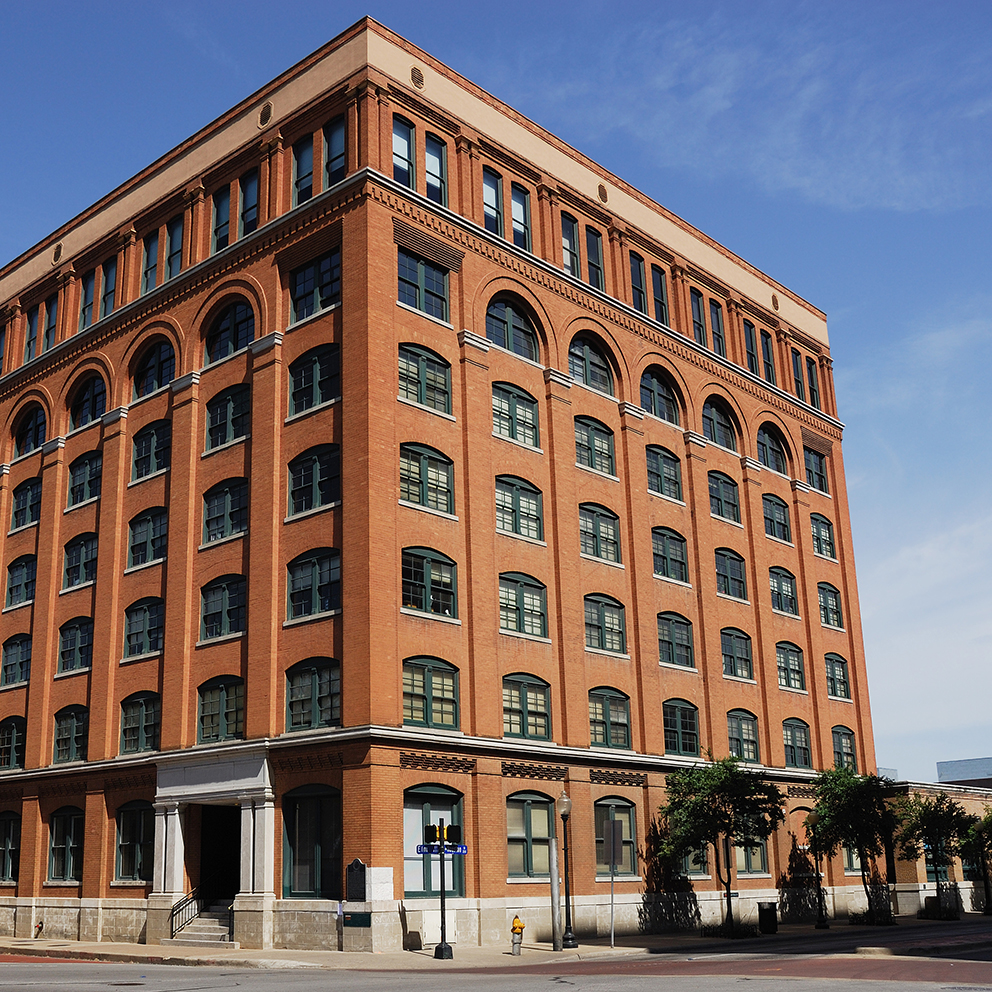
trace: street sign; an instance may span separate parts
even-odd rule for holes
[[[436,855],[442,853],[442,846],[438,844],[419,844],[416,849],[418,854],[432,854]],[[467,855],[467,845],[463,844],[458,845],[446,845],[443,849],[443,853],[453,855]]]

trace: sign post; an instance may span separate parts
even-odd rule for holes
[[[610,909],[611,907],[610,920],[611,949],[615,946],[615,878],[617,862],[623,858],[623,824],[621,820],[608,820],[605,825],[604,834],[604,845],[606,857],[610,866],[611,896]]]
[[[446,896],[445,855],[449,854],[461,856],[467,854],[467,845],[461,844],[461,827],[453,825],[445,826],[444,820],[440,819],[437,825],[429,824],[424,827],[424,844],[417,846],[417,854],[438,854],[440,862],[440,943],[435,947],[434,958],[440,960],[450,960],[453,956],[452,949],[446,939]]]

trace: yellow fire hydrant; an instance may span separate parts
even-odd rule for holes
[[[519,956],[521,952],[521,948],[523,933],[526,925],[520,920],[519,916],[515,915],[511,927],[511,954],[515,956]]]

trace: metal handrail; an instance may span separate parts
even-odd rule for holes
[[[170,934],[172,938],[200,915],[203,910],[215,897],[216,882],[222,873],[218,872],[210,876],[173,906],[170,915]],[[228,940],[232,940],[233,928],[233,903],[228,909]]]

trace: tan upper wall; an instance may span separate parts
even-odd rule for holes
[[[777,295],[779,316],[788,324],[828,345],[826,318],[823,313],[578,152],[413,45],[370,19],[364,19],[260,90],[28,252],[0,271],[0,303],[11,300],[53,271],[51,246],[62,241],[61,265],[119,229],[156,202],[183,189],[225,157],[259,137],[257,110],[266,99],[272,102],[276,124],[369,64],[406,86],[413,64],[425,73],[424,96],[547,173],[596,201],[599,183],[607,185],[608,210],[763,307],[772,309],[772,294]]]

